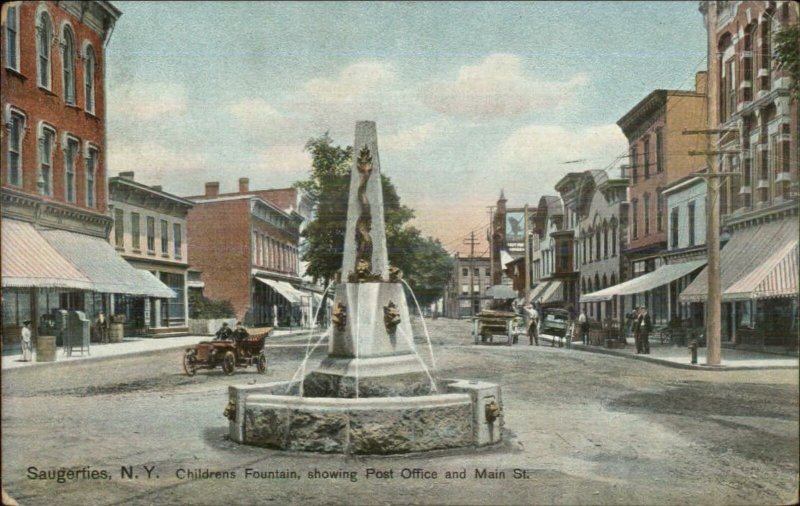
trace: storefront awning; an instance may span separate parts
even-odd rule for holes
[[[40,234],[58,253],[72,264],[91,281],[90,289],[97,292],[147,296],[162,298],[176,298],[175,292],[147,271],[136,269],[120,256],[116,252],[112,246],[102,239],[72,232],[60,230],[41,230]]]
[[[530,290],[528,298],[529,302],[534,302],[537,298],[541,294],[548,284],[547,282],[541,282]]]
[[[720,253],[720,286],[723,301],[729,301],[797,295],[798,288],[798,217],[763,224],[746,229],[736,231]],[[707,269],[704,269],[697,277],[680,295],[679,300],[683,302],[703,302],[707,299],[708,287]]]
[[[71,263],[56,251],[30,223],[7,219],[2,219],[2,287],[39,287],[66,288],[82,290],[92,290],[92,282]]]
[[[505,250],[501,250],[500,253],[500,262],[503,268],[505,268],[507,264],[508,264],[514,261],[514,258]]]
[[[580,296],[580,303],[604,301],[609,300],[618,295],[628,295],[645,292],[667,284],[691,273],[706,264],[706,260],[698,260],[694,261],[664,265],[651,272],[624,282],[595,292]]]
[[[300,303],[301,300],[300,295],[289,283],[281,281],[256,277],[255,279],[273,289],[288,301],[289,303],[294,304]]]
[[[563,283],[560,281],[552,281],[546,289],[542,293],[540,299],[540,303],[543,304],[554,303],[563,301]]]

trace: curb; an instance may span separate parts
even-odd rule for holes
[[[789,366],[778,365],[774,366],[728,366],[724,365],[718,366],[711,366],[696,364],[686,364],[644,355],[625,353],[602,348],[572,343],[572,349],[594,353],[603,354],[643,361],[674,368],[693,370],[712,371],[731,371],[754,370],[783,370],[798,369],[799,365]]]

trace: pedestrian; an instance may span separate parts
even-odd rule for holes
[[[525,315],[527,322],[527,331],[529,338],[529,345],[533,345],[535,341],[537,347],[539,344],[538,334],[539,314],[530,302],[524,306]]]
[[[108,343],[108,327],[107,322],[105,316],[103,312],[99,312],[96,318],[95,322],[95,326],[99,342]]]
[[[639,338],[639,322],[638,317],[641,307],[635,307],[631,313],[631,330],[635,343],[636,349],[636,353],[639,354],[642,352],[641,342]]]
[[[585,309],[581,309],[580,314],[578,318],[579,329],[582,341],[584,345],[589,345],[589,326],[588,319],[585,313]]]
[[[641,307],[637,319],[637,326],[640,346],[643,354],[650,354],[649,338],[649,334],[652,330],[652,324],[651,319],[647,310],[645,307]]]
[[[22,359],[23,362],[27,362],[31,360],[32,356],[32,351],[31,332],[30,328],[31,320],[27,320],[23,322],[23,326],[21,330],[21,337]]]

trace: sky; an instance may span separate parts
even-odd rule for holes
[[[451,250],[469,251],[463,242],[473,230],[482,241],[475,254],[485,251],[489,211],[503,190],[510,206],[535,205],[543,194],[555,194],[554,184],[568,172],[618,167],[628,145],[616,121],[654,89],[693,89],[695,72],[705,69],[706,37],[698,2],[425,2],[421,3],[207,2],[113,2],[122,12],[107,48],[108,174],[133,170],[137,181],[183,196],[202,194],[206,181],[220,181],[221,192],[236,191],[239,177],[249,177],[251,189],[286,187],[309,176],[310,156],[303,148],[308,139],[329,132],[336,145],[352,145],[356,120],[376,121],[382,172],[393,180],[403,203],[416,210],[413,224]]]

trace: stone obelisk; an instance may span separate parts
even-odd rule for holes
[[[375,122],[361,121],[356,124],[347,216],[347,223],[340,283],[336,286],[332,310],[332,324],[328,357],[304,379],[304,395],[334,397],[418,395],[430,392],[431,383],[420,358],[415,352],[412,328],[400,273],[389,265],[387,252],[380,164]]]

